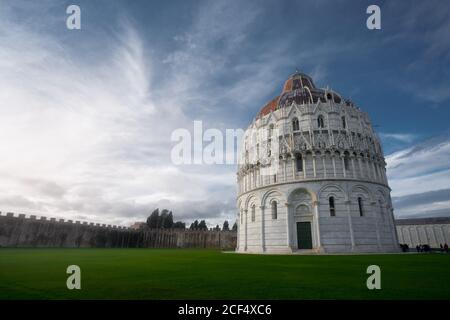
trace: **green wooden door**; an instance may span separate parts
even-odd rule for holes
[[[297,234],[298,248],[301,249],[312,249],[312,242],[311,227],[311,223],[309,222],[297,222]]]

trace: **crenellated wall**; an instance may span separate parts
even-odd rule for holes
[[[201,248],[234,249],[236,245],[236,233],[229,231],[203,231],[181,230],[172,229],[168,230],[155,229],[151,230],[135,230],[128,228],[114,225],[98,224],[77,221],[39,217],[32,215],[27,218],[24,214],[15,215],[9,212],[5,214],[0,213],[0,247],[60,247],[75,248],[82,247],[87,248],[91,247],[102,248]]]

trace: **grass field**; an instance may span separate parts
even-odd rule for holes
[[[0,249],[0,299],[450,299],[450,255],[436,254],[304,256],[246,255],[204,250],[146,249]],[[372,264],[381,266],[382,290],[368,290],[366,286],[366,267]],[[72,263],[81,267],[81,290],[67,290],[66,285],[66,267]]]

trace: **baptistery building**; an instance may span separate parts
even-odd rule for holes
[[[317,88],[310,76],[297,72],[286,80],[280,94],[262,107],[244,134],[237,176],[238,192],[237,202],[238,214],[238,226],[237,251],[254,253],[333,252],[398,252],[398,243],[389,188],[385,169],[386,165],[380,143],[367,114],[352,102],[331,89]]]

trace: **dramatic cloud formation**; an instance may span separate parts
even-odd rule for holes
[[[212,176],[207,170],[185,170],[170,163],[170,134],[174,128],[190,126],[190,120],[183,115],[181,103],[169,93],[174,88],[180,88],[180,84],[153,90],[151,82],[157,75],[152,74],[150,57],[144,54],[144,42],[131,23],[123,20],[108,53],[99,61],[77,60],[72,47],[60,43],[50,34],[36,32],[32,26],[23,26],[2,18],[2,29],[9,31],[0,35],[2,43],[8,44],[0,48],[0,84],[2,88],[0,125],[2,132],[0,143],[6,152],[0,165],[0,201],[3,210],[23,211],[33,213],[71,217],[114,223],[129,223],[137,219],[142,219],[156,206],[165,206],[175,211],[178,218],[214,218],[222,215],[231,219],[234,178],[234,173],[215,171]],[[225,199],[212,190],[212,186],[228,187]],[[159,100],[152,94],[163,96],[172,98]],[[11,11],[22,9],[11,7]],[[186,80],[179,83],[192,83]]]
[[[407,148],[396,152],[386,157],[388,175],[391,188],[396,215],[405,217],[408,216],[449,216],[450,210],[450,134],[445,134],[425,141],[412,147]]]
[[[213,224],[235,219],[235,167],[228,165],[208,165],[176,166],[170,160],[171,134],[177,127],[192,130],[193,120],[202,120],[205,128],[234,129],[246,127],[260,107],[278,93],[285,78],[298,67],[311,74],[318,86],[331,85],[356,101],[383,126],[381,136],[388,150],[388,169],[398,215],[427,214],[432,211],[444,215],[449,199],[449,139],[444,138],[413,146],[420,137],[427,136],[432,126],[435,133],[447,127],[448,77],[443,76],[448,64],[448,19],[444,19],[448,7],[442,8],[437,16],[419,14],[431,11],[433,4],[422,2],[417,10],[412,6],[406,10],[388,2],[382,9],[398,17],[395,27],[389,19],[383,20],[389,33],[367,33],[363,5],[344,7],[338,1],[335,7],[316,1],[303,1],[294,5],[282,2],[202,1],[188,4],[182,1],[170,6],[142,1],[93,2],[79,0],[82,11],[82,31],[65,30],[65,6],[55,0],[37,2],[5,1],[0,12],[0,144],[4,151],[0,165],[0,210],[118,224],[127,224],[144,219],[156,207],[172,209],[176,218],[186,221],[202,218]],[[394,60],[400,49],[409,54],[407,61]],[[432,102],[437,112],[418,104],[416,100]],[[423,124],[416,133],[414,122],[420,118]],[[343,12],[355,18],[342,21]],[[405,44],[400,48],[394,45],[400,41]],[[398,96],[397,87],[406,92]],[[410,51],[411,43],[419,48]],[[415,17],[421,15],[421,25]],[[405,100],[413,93],[413,99]],[[400,113],[402,121],[396,120]]]

